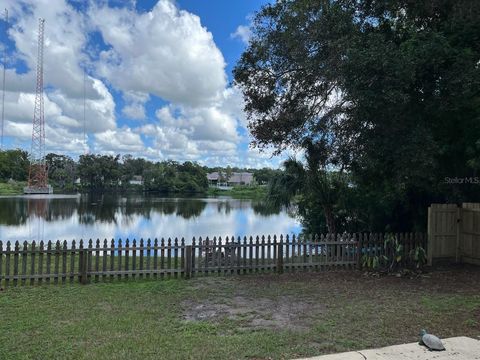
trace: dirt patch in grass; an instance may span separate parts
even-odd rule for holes
[[[271,288],[294,283],[303,288],[308,288],[308,293],[315,293],[334,294],[340,292],[373,291],[388,290],[386,291],[399,290],[437,292],[453,294],[480,294],[480,267],[468,266],[453,266],[449,267],[441,267],[430,269],[417,277],[411,278],[399,278],[393,275],[379,276],[381,277],[369,276],[360,271],[336,271],[286,273],[279,276],[275,274],[249,275],[236,278],[238,284],[267,290]]]
[[[279,296],[271,298],[261,297],[234,296],[226,302],[221,303],[210,299],[200,302],[191,300],[182,302],[184,320],[189,321],[204,321],[206,320],[220,322],[226,319],[242,323],[236,330],[266,329],[280,330],[305,331],[312,325],[312,317],[308,315],[312,312],[319,314],[325,307],[317,301],[309,301],[299,300],[291,296]]]
[[[382,346],[416,341],[420,330],[424,328],[443,337],[465,335],[477,338],[480,334],[480,267],[450,267],[433,269],[415,278],[399,278],[395,276],[369,276],[359,271],[329,271],[312,273],[306,272],[279,274],[257,274],[229,277],[208,277],[194,279],[194,287],[204,295],[181,302],[183,320],[191,323],[230,324],[231,331],[252,330],[271,330],[305,334],[305,339],[311,339],[307,348],[313,348],[320,352],[325,352]]]

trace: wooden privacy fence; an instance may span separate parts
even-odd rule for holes
[[[69,247],[66,241],[31,243],[0,243],[0,286],[35,284],[85,283],[119,279],[166,278],[187,278],[198,275],[219,274],[238,274],[272,272],[285,272],[359,267],[361,256],[373,256],[388,255],[389,250],[384,245],[385,236],[381,234],[328,234],[314,237],[279,236],[208,238],[194,238],[187,244],[185,239],[137,240],[87,241],[72,241]],[[417,246],[425,246],[426,237],[422,234],[396,234],[395,236],[404,246],[405,253]]]
[[[428,235],[430,252],[428,253],[430,265],[437,261],[445,260],[480,265],[480,203],[464,203],[459,206],[456,204],[431,204],[428,210]]]

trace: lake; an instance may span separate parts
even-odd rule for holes
[[[32,196],[0,197],[0,239],[5,245],[6,241],[62,240],[95,239],[171,238],[184,237],[188,244],[193,237],[234,236],[297,234],[301,231],[301,223],[284,209],[269,210],[262,202],[249,199],[234,199],[230,197],[189,198],[147,196],[139,194],[120,195],[116,194],[86,194],[77,196],[54,195]]]

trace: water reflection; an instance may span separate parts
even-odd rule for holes
[[[26,222],[29,213],[28,208],[28,201],[19,201],[14,198],[5,198],[1,199],[0,214],[0,225],[16,225],[23,224]]]
[[[162,236],[169,237],[218,236],[300,232],[300,224],[282,209],[267,208],[263,203],[257,201],[233,199],[228,197],[210,198],[161,198],[152,196],[99,194],[69,197],[49,196],[39,198],[25,197],[8,197],[0,198],[0,241],[65,239],[69,240],[83,238],[151,237]]]

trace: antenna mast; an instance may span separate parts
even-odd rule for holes
[[[38,48],[37,67],[36,72],[37,76],[36,81],[36,93],[33,120],[31,154],[28,185],[24,190],[25,193],[34,194],[39,194],[52,193],[52,188],[48,185],[47,178],[47,171],[45,157],[45,130],[43,84],[43,57],[44,35],[44,19],[39,18],[38,43]]]
[[[1,135],[0,150],[3,150],[4,130],[4,126],[5,104],[5,95],[6,73],[6,69],[7,49],[6,45],[5,43],[3,58],[3,85],[2,90],[3,88],[2,97],[2,108],[1,129]],[[5,32],[7,31],[8,27],[8,11],[9,10],[5,9]]]

